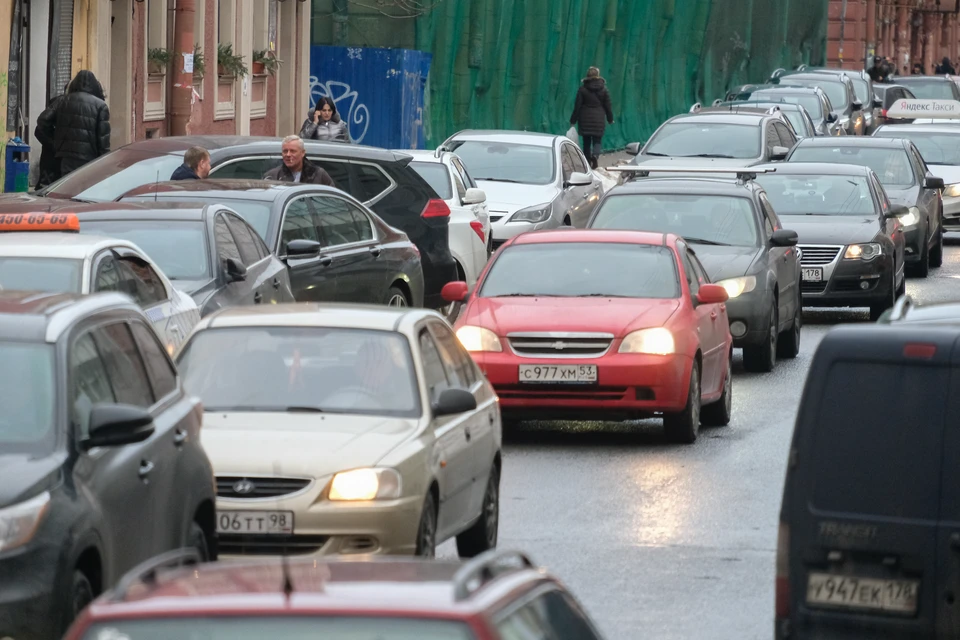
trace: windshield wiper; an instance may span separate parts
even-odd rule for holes
[[[324,413],[323,409],[317,407],[307,406],[289,406],[284,408],[284,412],[295,412],[318,413]]]
[[[205,412],[221,413],[236,412],[283,412],[283,407],[244,406],[228,406],[224,407],[218,406],[211,407],[207,406],[203,408]]]
[[[669,154],[654,152],[647,152],[642,155],[664,157],[669,157]]]
[[[501,178],[479,177],[475,177],[475,180],[480,180],[498,182],[520,184],[526,184],[525,182],[517,180]]]
[[[686,236],[682,236],[685,240],[691,243],[716,246],[732,246],[731,244],[722,242],[692,237]]]
[[[581,294],[573,297],[592,297],[615,298],[630,298],[633,296],[622,295],[618,294],[602,293],[591,293],[587,294]]]
[[[702,153],[700,154],[689,155],[683,156],[679,156],[677,157],[694,158],[708,158],[731,159],[735,159],[734,156],[729,155],[725,154]]]
[[[569,297],[559,294],[528,293],[509,293],[488,297],[555,297]]]

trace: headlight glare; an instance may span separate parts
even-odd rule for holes
[[[876,243],[867,243],[865,244],[857,244],[849,245],[846,249],[844,257],[845,259],[870,261],[882,253],[882,248],[880,244]]]
[[[947,185],[944,191],[943,195],[947,197],[960,197],[960,183],[956,183]]]
[[[549,203],[523,209],[514,213],[509,220],[512,222],[524,222],[537,223],[542,222],[550,217],[551,206]]]
[[[920,219],[920,212],[918,207],[910,207],[907,213],[899,217],[900,222],[906,227],[914,226],[917,225]]]
[[[716,284],[724,287],[728,294],[729,298],[735,298],[744,293],[748,293],[752,291],[756,288],[757,281],[755,276],[746,276],[727,279],[716,282]]]
[[[401,494],[401,478],[398,472],[392,469],[362,468],[335,474],[331,482],[328,497],[331,501],[364,501],[378,499],[390,499],[399,498]]]
[[[50,495],[47,491],[37,496],[24,502],[0,509],[0,551],[5,551],[22,546],[31,540],[49,506]]]
[[[465,325],[456,331],[456,335],[466,350],[472,352],[502,352],[502,346],[496,334],[491,330],[477,326]]]
[[[634,353],[656,355],[669,355],[675,353],[675,343],[673,335],[668,329],[661,327],[633,331],[624,338],[619,349],[619,353]]]

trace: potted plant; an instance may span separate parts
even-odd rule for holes
[[[248,69],[245,63],[242,55],[234,55],[232,48],[232,44],[221,44],[218,44],[217,60],[218,64],[218,75],[225,77],[231,77],[235,79],[248,74]]]
[[[197,43],[194,48],[193,55],[193,75],[195,80],[202,80],[205,70],[205,62],[202,50],[199,44]]]
[[[172,58],[171,52],[162,48],[152,48],[148,50],[147,58],[149,75],[165,75],[167,67]]]
[[[254,50],[252,58],[252,71],[254,75],[274,75],[283,62],[276,57],[275,52],[266,50]]]

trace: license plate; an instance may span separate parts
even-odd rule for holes
[[[597,365],[561,365],[533,364],[531,365],[519,365],[519,382],[524,383],[597,383]]]
[[[807,281],[820,282],[823,278],[823,272],[822,268],[802,268],[802,280]]]
[[[807,600],[808,604],[912,614],[916,611],[919,585],[918,581],[863,578],[817,573],[811,573],[808,578]]]
[[[217,516],[217,533],[258,534],[292,534],[294,530],[294,513],[290,511],[220,511]]]

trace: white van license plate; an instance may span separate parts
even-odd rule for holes
[[[519,365],[519,382],[524,383],[597,383],[597,365],[558,365],[536,364],[534,365]]]
[[[813,605],[821,605],[911,614],[916,612],[919,586],[919,581],[864,578],[818,573],[811,573],[808,578],[807,603]]]
[[[217,515],[217,533],[256,534],[292,534],[294,530],[294,513],[290,511],[220,511]]]
[[[802,280],[810,282],[821,282],[823,278],[823,272],[822,268],[802,268]]]

